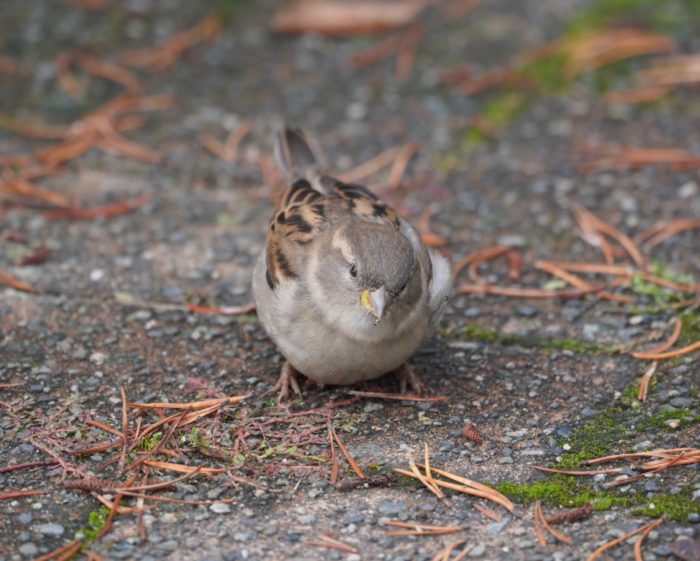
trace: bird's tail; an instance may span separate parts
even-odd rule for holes
[[[276,134],[274,150],[277,163],[289,184],[301,178],[311,179],[319,176],[321,164],[314,141],[302,129],[285,126]]]

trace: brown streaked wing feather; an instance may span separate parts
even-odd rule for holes
[[[348,210],[358,216],[370,221],[388,224],[396,228],[400,228],[400,220],[398,215],[394,210],[365,187],[361,185],[353,184],[346,184],[336,180],[333,191],[335,195],[345,202]]]
[[[299,179],[284,194],[276,207],[270,223],[266,248],[267,281],[270,288],[274,288],[282,278],[296,278],[304,261],[297,246],[310,244],[319,232],[326,221],[324,195],[313,188],[307,179]]]
[[[314,181],[314,185],[305,179],[298,180],[285,192],[276,208],[270,224],[266,249],[267,277],[268,284],[272,290],[283,278],[292,279],[297,277],[304,265],[306,252],[300,247],[311,243],[325,227],[334,216],[350,213],[372,222],[385,223],[399,229],[401,222],[396,212],[364,186],[353,184],[346,184],[329,177],[322,177]]]

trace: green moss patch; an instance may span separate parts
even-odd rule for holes
[[[585,352],[613,352],[613,350],[604,346],[595,343],[572,339],[545,338],[527,335],[503,334],[496,331],[487,330],[472,324],[467,325],[448,334],[458,339],[474,340],[486,343],[495,343],[507,346],[520,346],[528,348],[536,348],[551,352],[558,351]]]
[[[700,422],[700,416],[694,415],[688,408],[679,408],[674,410],[660,410],[640,421],[637,425],[637,429],[644,432],[652,430],[657,430],[662,429],[671,430],[667,423],[668,421],[673,420],[679,421],[678,429]]]
[[[104,526],[107,520],[109,513],[109,509],[102,507],[101,508],[90,512],[88,516],[88,523],[87,527],[80,529],[79,532],[84,535],[84,547],[94,542],[97,536]]]
[[[525,93],[514,91],[504,91],[494,97],[486,102],[480,114],[484,124],[489,128],[497,131],[512,122],[519,113],[524,109],[527,104],[527,97]],[[470,126],[467,131],[464,141],[464,148],[468,150],[473,148],[489,138],[483,130],[474,126]]]
[[[645,27],[661,33],[681,33],[700,17],[700,3],[695,0],[597,0],[586,10],[571,20],[568,25],[568,33],[573,34],[599,29],[613,25],[623,25],[641,27]]]
[[[561,445],[566,451],[560,456],[560,460],[555,466],[560,469],[573,469],[580,468],[585,461],[609,454],[614,447],[619,444],[626,435],[625,422],[625,412],[621,407],[613,406],[599,413],[589,421],[580,427],[574,430],[570,438],[562,440]]]
[[[693,513],[700,513],[700,504],[692,498],[692,490],[689,485],[683,489],[680,494],[662,494],[656,495],[652,498],[645,501],[643,506],[633,509],[634,514],[647,516],[655,518],[663,516],[667,519],[679,522],[688,522],[689,515]]]
[[[527,503],[538,501],[555,506],[570,508],[579,507],[590,503],[596,511],[608,510],[615,506],[627,507],[634,503],[634,497],[621,495],[617,493],[602,491],[598,492],[590,490],[570,476],[554,475],[530,484],[519,484],[508,482],[499,484],[495,486],[497,490],[518,502]]]

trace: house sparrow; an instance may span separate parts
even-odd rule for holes
[[[266,331],[286,359],[278,382],[269,393],[278,392],[280,401],[288,396],[290,388],[301,396],[295,374],[300,373],[319,384],[348,385],[392,372],[399,376],[403,393],[407,384],[419,394],[422,386],[406,361],[430,334],[441,318],[450,290],[450,266],[443,256],[426,249],[415,229],[364,186],[346,183],[322,174],[314,145],[301,129],[285,128],[276,137],[275,154],[289,186],[276,207],[269,226],[266,246],[255,266],[253,288],[258,315]]]

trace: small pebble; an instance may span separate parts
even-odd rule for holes
[[[47,523],[39,525],[38,530],[43,534],[47,535],[58,536],[62,535],[66,531],[62,525],[55,523]]]
[[[35,557],[38,553],[38,548],[33,542],[27,542],[21,545],[20,545],[18,549],[19,553],[25,556],[30,557]]]
[[[401,502],[393,501],[384,501],[379,504],[378,509],[380,513],[385,514],[398,514],[406,509],[406,505]]]

